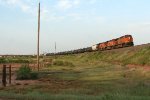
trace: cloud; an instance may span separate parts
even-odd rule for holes
[[[72,7],[71,3],[67,0],[63,1],[62,0],[58,3],[58,7],[62,9],[68,9]]]
[[[46,4],[50,1],[45,0],[45,1],[43,0],[41,3],[41,20],[46,21],[59,21],[67,19],[76,20],[85,20],[94,19],[98,21],[102,21],[102,18],[98,17],[94,18],[96,17],[93,18],[90,13],[86,14],[83,11],[83,13],[79,11],[78,12],[78,8],[75,12],[68,12],[62,13],[62,11],[66,11],[70,9],[85,6],[83,5],[87,2],[88,4],[92,4],[96,2],[98,0],[56,0],[53,5],[50,5]],[[4,4],[2,5],[7,6],[13,8],[14,8],[14,7],[21,10],[23,12],[31,15],[35,17],[36,15],[37,17],[38,6],[38,2],[35,0],[0,0],[0,4]],[[86,17],[89,16],[90,18]]]
[[[15,4],[19,2],[21,0],[2,0],[8,3],[9,4]]]
[[[0,3],[6,6],[10,6],[13,7],[11,6],[16,7],[22,8],[20,9],[25,12],[31,11],[30,10],[32,7],[27,3],[29,2],[25,2],[22,0],[0,0]]]
[[[92,4],[96,3],[98,1],[96,0],[89,0],[89,3]]]
[[[59,0],[56,6],[58,8],[62,10],[66,10],[74,7],[79,5],[80,4],[80,0]]]
[[[19,9],[23,12],[31,15],[35,17],[35,16],[39,15],[37,14],[38,10],[38,3],[34,1],[30,0],[0,0],[0,5],[4,5],[3,6],[12,8]],[[41,4],[41,20],[47,21],[59,19],[59,20],[62,19],[63,19],[63,17],[57,16],[56,16],[55,12],[51,12],[50,13],[49,8],[45,7],[48,5],[45,5]]]
[[[79,0],[74,0],[73,4],[75,5],[79,5],[81,1]]]
[[[30,11],[32,7],[29,6],[25,4],[21,3],[20,5],[19,3],[19,7],[23,10],[22,11],[26,12]]]

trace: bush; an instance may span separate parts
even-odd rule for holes
[[[30,74],[30,79],[37,79],[38,77],[38,73],[34,72],[33,72],[31,73]]]
[[[29,63],[29,61],[28,60],[20,59],[11,59],[10,62],[17,63]]]
[[[24,59],[20,59],[10,58],[0,58],[0,63],[29,63],[29,60]]]
[[[74,67],[73,63],[65,61],[55,61],[54,60],[53,65],[60,66],[67,66]]]
[[[0,58],[0,63],[5,63],[6,62],[4,58]]]
[[[20,68],[17,72],[17,79],[20,80],[34,79],[37,79],[38,78],[38,74],[36,73],[31,72],[31,70],[29,66],[24,65],[21,67]]]
[[[69,62],[64,62],[64,65],[67,66],[74,67],[73,63]]]
[[[63,61],[55,61],[54,60],[53,65],[62,66],[64,65]]]
[[[20,68],[17,72],[17,79],[23,79],[21,80],[28,79],[30,78],[31,69],[27,66],[24,65],[21,67]]]

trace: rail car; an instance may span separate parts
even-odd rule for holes
[[[98,45],[98,50],[108,50],[120,48],[132,46],[134,46],[133,39],[131,35],[127,35],[123,36],[119,38],[113,39],[109,41],[101,43]]]
[[[60,55],[64,55],[75,54],[87,52],[101,51],[108,50],[116,49],[132,46],[134,46],[133,38],[132,35],[124,35],[124,36],[114,39],[104,42],[96,44],[90,47],[78,49],[69,51],[54,53],[47,53],[46,56]]]

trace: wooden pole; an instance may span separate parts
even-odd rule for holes
[[[11,65],[9,65],[9,84],[11,84]]]
[[[56,48],[57,50],[56,45],[56,41],[55,44],[55,60],[56,58]]]
[[[38,72],[39,70],[39,43],[40,31],[40,2],[39,4],[38,17],[38,33],[37,46],[37,62]]]
[[[2,79],[2,83],[5,88],[6,86],[6,65],[3,65],[3,69],[2,76],[3,74]]]

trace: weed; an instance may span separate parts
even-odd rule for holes
[[[53,65],[60,66],[65,66],[74,67],[73,63],[67,61],[63,61],[57,60],[58,61],[54,61],[53,64]]]
[[[24,65],[23,64],[21,68],[20,66],[20,68],[17,72],[17,79],[20,80],[33,79],[37,79],[38,75],[37,73],[31,72],[31,70],[29,66]]]

